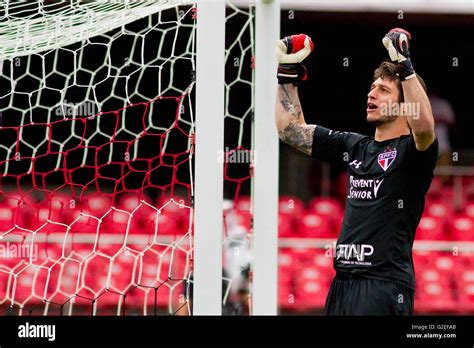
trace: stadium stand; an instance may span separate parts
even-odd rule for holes
[[[119,252],[124,240],[111,243],[107,236],[124,238],[127,228],[129,235],[153,235],[157,225],[159,237],[171,239],[184,235],[189,224],[189,215],[176,204],[166,205],[159,214],[147,204],[136,210],[140,202],[137,196],[125,194],[120,197],[116,209],[107,212],[111,204],[107,195],[91,194],[83,198],[83,206],[66,210],[67,198],[58,194],[50,202],[50,206],[46,207],[31,200],[6,193],[0,204],[0,230],[16,228],[19,235],[25,234],[23,229],[36,230],[45,236],[44,243],[37,243],[39,251],[34,264],[42,266],[50,265],[60,258],[63,251],[70,259],[57,265],[49,274],[42,268],[31,268],[25,260],[12,259],[2,267],[13,270],[16,275],[15,298],[32,306],[41,302],[45,294],[41,292],[45,287],[51,302],[61,303],[75,293],[80,267],[84,267],[84,285],[76,298],[76,306],[82,302],[86,312],[91,300],[99,301],[103,308],[116,305],[119,297],[128,304],[122,308],[127,311],[146,306],[151,312],[169,305],[169,301],[177,301],[181,290],[170,293],[174,279],[182,279],[186,260],[177,256],[171,257],[165,247],[147,251],[138,265],[135,258],[125,252]],[[447,197],[452,197],[435,181],[428,195],[425,210],[418,227],[413,255],[417,282],[415,309],[416,313],[447,313],[474,314],[474,252],[457,250],[458,243],[474,243],[474,198],[466,186],[463,209],[455,210]],[[307,205],[297,197],[281,196],[279,204],[279,235],[281,241],[290,240],[296,245],[281,247],[279,255],[279,307],[282,312],[321,312],[333,277],[332,256],[324,245],[335,242],[343,215],[343,205],[334,198],[313,198]],[[243,196],[232,209],[236,223],[247,230],[251,230],[250,198]],[[0,300],[13,291],[12,272],[0,272]],[[78,262],[93,250],[91,243],[74,241],[76,235],[89,235],[91,240],[99,233],[98,245],[95,255],[82,265]],[[48,236],[59,235],[65,236],[68,225],[70,234],[59,243],[48,242]],[[431,248],[416,248],[418,242],[438,243]],[[151,205],[162,206],[164,197],[156,201],[145,198]],[[316,248],[311,241],[324,241]],[[107,279],[108,269],[112,269],[112,278]],[[135,209],[134,220],[127,215]],[[134,250],[140,250],[140,245],[133,245]]]

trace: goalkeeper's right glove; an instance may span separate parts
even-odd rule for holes
[[[409,48],[409,43],[411,36],[409,32],[403,29],[399,28],[394,28],[387,33],[384,37],[382,41],[387,50],[388,50],[389,56],[393,63],[395,63],[397,67],[397,74],[402,82],[403,81],[415,77],[416,75],[411,62]]]
[[[314,46],[310,37],[304,34],[288,36],[278,41],[276,47],[276,54],[279,64],[277,73],[278,83],[283,84],[293,83],[295,85],[299,86],[300,82],[306,80],[307,78],[306,68],[301,63],[313,50]]]

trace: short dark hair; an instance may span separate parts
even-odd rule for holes
[[[399,92],[399,103],[404,102],[404,97],[403,90],[400,79],[397,74],[397,68],[395,64],[389,61],[383,61],[377,68],[374,72],[373,79],[374,81],[381,77],[381,78],[385,78],[391,81],[395,81]],[[419,74],[415,75],[427,94],[427,89],[426,85],[424,81]]]

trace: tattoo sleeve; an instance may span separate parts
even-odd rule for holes
[[[280,98],[280,102],[284,110],[291,114],[297,121],[302,115],[302,110],[301,105],[297,96],[292,98],[288,90],[287,86],[283,85],[281,85],[279,96]]]
[[[313,137],[316,126],[314,125],[299,125],[295,122],[291,122],[282,130],[280,130],[279,135],[281,140],[293,146],[306,154],[311,155],[312,149]]]
[[[305,122],[303,113],[297,90],[296,88],[290,85],[279,85],[277,100],[277,124],[279,131],[279,138],[286,143],[311,156],[314,131],[316,126],[314,125],[307,125]]]

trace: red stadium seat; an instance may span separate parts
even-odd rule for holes
[[[171,251],[169,248],[161,250],[154,249],[146,251],[142,260],[143,266],[138,274],[137,282],[143,289],[152,288],[151,291],[144,291],[148,294],[143,293],[140,298],[145,299],[146,296],[147,306],[153,307],[155,303],[155,289],[157,294],[156,305],[161,307],[168,306],[170,299],[170,294],[173,293],[172,303],[176,303],[183,292],[183,287],[185,283],[184,279],[184,269],[185,263],[180,253],[175,253],[171,260]]]
[[[453,210],[452,205],[446,203],[441,201],[427,201],[426,206],[425,204],[424,214],[435,217],[442,218],[449,218],[453,214]]]
[[[190,209],[187,208],[187,200],[178,196],[173,197],[166,197],[156,203],[156,207],[160,210],[162,214],[173,218],[177,223],[178,227],[185,228],[187,229],[189,224],[189,217]]]
[[[440,177],[436,176],[435,176],[432,181],[429,189],[427,193],[427,200],[437,200],[441,198],[442,196],[442,192],[443,184]]]
[[[437,201],[432,201],[428,200],[425,206],[424,213],[423,211],[424,216],[434,217],[440,220],[445,235],[442,239],[448,240],[452,237],[449,232],[449,222],[453,220],[454,214],[453,206],[451,202]]]
[[[13,228],[15,223],[14,215],[17,210],[7,206],[0,206],[0,232],[5,232]]]
[[[310,265],[308,265],[300,270],[298,273],[298,280],[305,280],[303,281],[309,280],[314,281],[312,280],[323,281],[327,281],[328,277],[327,273],[320,271],[322,270],[318,267]]]
[[[8,297],[10,293],[10,285],[9,280],[14,278],[11,274],[11,270],[6,265],[2,264],[1,266],[0,264],[0,303],[4,303],[8,302]]]
[[[328,280],[332,280],[333,279],[335,275],[335,271],[333,267],[333,261],[334,261],[332,253],[328,253],[328,255],[323,251],[319,251],[313,256],[312,260],[312,264],[316,266],[324,275]]]
[[[327,219],[332,236],[337,236],[342,222],[343,214],[343,209],[340,204],[336,199],[327,197],[325,198],[316,198],[312,200],[309,204],[309,210],[315,212],[321,216],[325,217]]]
[[[433,267],[426,267],[428,268],[421,269],[417,271],[417,280],[420,284],[425,283],[432,283],[434,282],[449,286],[449,283],[450,279],[445,276],[442,271],[439,270]]]
[[[474,269],[464,269],[460,271],[458,276],[457,278],[460,282],[469,283],[474,283]]]
[[[96,194],[90,194],[90,195],[82,197],[83,206],[81,208],[90,212],[90,214],[94,216],[99,218],[103,216],[110,208],[112,203],[109,197],[104,195]]]
[[[73,233],[85,233],[96,234],[99,224],[99,220],[92,214],[88,211],[82,211],[76,210],[74,214],[76,217],[70,225],[70,231]]]
[[[454,187],[450,185],[448,186],[443,186],[441,190],[441,198],[440,196],[439,200],[447,204],[452,204],[454,200]]]
[[[117,206],[118,209],[124,210],[128,212],[132,212],[136,207],[140,205],[141,201],[140,197],[138,194],[126,193],[119,198]]]
[[[288,295],[293,292],[292,288],[294,271],[297,266],[295,261],[291,252],[287,250],[285,251],[280,250],[278,257],[278,277],[279,297],[283,298],[283,302],[288,302]]]
[[[71,198],[59,193],[55,193],[46,198],[40,203],[35,203],[31,202],[21,207],[19,213],[18,226],[32,230],[36,230],[50,221],[54,224],[46,228],[51,232],[55,232],[54,222],[66,224],[72,222],[71,213],[75,210],[74,203],[71,203]]]
[[[471,218],[474,218],[474,202],[468,202],[465,207],[464,212],[465,215]]]
[[[16,283],[12,280],[11,287],[10,287],[12,296],[14,296],[15,302],[18,304],[26,304],[30,305],[41,302],[44,295],[45,287],[45,280],[47,273],[46,269],[24,263],[15,268],[16,279]]]
[[[456,303],[453,297],[450,287],[446,284],[434,281],[420,282],[417,287],[415,303],[415,311],[420,312],[454,312],[456,309]]]
[[[295,309],[295,293],[292,282],[287,280],[285,281],[279,281],[278,292],[278,304],[280,308],[285,309]]]
[[[436,252],[423,250],[417,250],[413,252],[413,258],[416,272],[419,270],[423,269],[429,265],[431,265],[433,259],[436,258]]]
[[[417,285],[415,305],[416,312],[454,312],[456,309],[456,300],[453,291],[454,279],[453,275],[456,268],[457,262],[452,256],[445,254],[441,254],[434,252],[430,252],[430,257],[422,268],[415,267],[416,273]]]
[[[317,238],[335,238],[335,236],[331,230],[330,223],[326,217],[315,213],[308,213],[303,216],[302,222],[301,233],[304,237]]]
[[[313,260],[313,264],[318,267],[324,269],[333,267],[333,261],[334,259],[332,254],[330,251],[326,256],[326,252],[322,250],[323,251],[319,251],[314,255]]]
[[[115,210],[113,209],[108,212],[102,217],[102,221],[100,227],[100,232],[110,233],[117,234],[125,236],[126,231],[128,222],[130,219],[130,214],[120,210]]]
[[[292,270],[288,268],[284,268],[280,267],[278,271],[278,281],[281,286],[282,284],[286,286],[289,284],[291,284],[293,280],[293,270]]]
[[[115,255],[111,262],[112,262],[111,279],[110,284],[110,288],[123,294],[132,287],[137,284],[138,268],[138,260],[137,255],[130,252],[123,251],[116,255]]]
[[[294,270],[297,266],[297,262],[291,249],[280,249],[279,252],[278,257],[278,261],[279,269],[283,269]]]
[[[459,300],[459,307],[461,312],[470,312],[474,311],[474,269],[469,266],[457,271],[455,276],[456,282],[456,289]]]
[[[296,216],[303,214],[305,209],[305,206],[302,200],[296,197],[290,196],[280,196],[279,199],[279,210],[280,214],[293,215],[298,215]]]
[[[293,257],[295,261],[298,265],[298,267],[302,267],[311,264],[314,256],[316,252],[314,249],[308,248],[293,248],[292,251]]]
[[[79,273],[79,262],[70,260],[68,260],[61,263],[59,263],[51,267],[50,278],[47,288],[46,300],[52,302],[62,304],[68,302],[71,297],[73,297],[76,292],[76,288],[80,274]]]
[[[423,215],[421,218],[417,228],[416,235],[416,239],[423,240],[444,240],[447,238],[444,233],[443,223],[441,219],[431,216]]]
[[[325,303],[329,287],[328,283],[323,281],[315,280],[301,280],[296,283],[296,295],[295,302],[296,308],[301,310],[316,309],[320,309],[324,308]]]
[[[332,275],[328,270],[327,265],[321,267],[318,265],[307,263],[298,272],[296,276],[296,308],[300,309],[308,309],[323,308],[324,306]],[[321,261],[321,259],[316,257],[315,253],[311,253],[311,259]]]
[[[158,215],[158,235],[162,234],[167,235],[183,235],[186,231],[181,229],[176,218],[170,214],[163,213]],[[152,219],[153,225],[155,225],[156,213],[152,215]]]
[[[0,203],[1,205],[5,205],[12,208],[28,206],[35,204],[35,200],[30,196],[26,194],[21,194],[14,192],[3,192],[2,196],[2,200]]]
[[[336,199],[328,197],[319,197],[311,200],[309,204],[309,209],[318,213],[319,214],[328,216],[337,214],[342,213],[342,209],[340,203]]]
[[[470,176],[466,176],[468,177],[463,177],[463,191],[465,198],[469,200],[473,200],[474,198],[474,177]]]
[[[303,215],[305,210],[304,203],[299,199],[295,197],[289,196],[281,196],[279,199],[279,237],[296,237],[300,236],[300,227],[301,225],[300,220]]]
[[[295,237],[299,237],[300,235],[300,230],[292,217],[285,214],[279,214],[278,219],[278,224],[279,236],[282,237],[289,237],[287,238]]]
[[[457,290],[459,299],[459,307],[462,312],[465,312],[470,313],[474,312],[474,282],[469,282],[471,283],[459,283],[458,286]]]
[[[456,270],[459,263],[457,257],[452,256],[450,254],[446,255],[442,255],[436,258],[435,258],[433,263],[436,269],[437,270],[443,274],[442,276],[444,277],[448,276],[450,277]]]
[[[451,230],[452,235],[455,240],[464,241],[474,241],[474,219],[468,216],[458,216],[452,221]]]
[[[89,298],[94,296],[102,291],[106,288],[107,282],[109,269],[111,260],[110,258],[96,254],[91,256],[83,266],[84,278],[81,279],[80,285],[80,289],[79,294]]]

